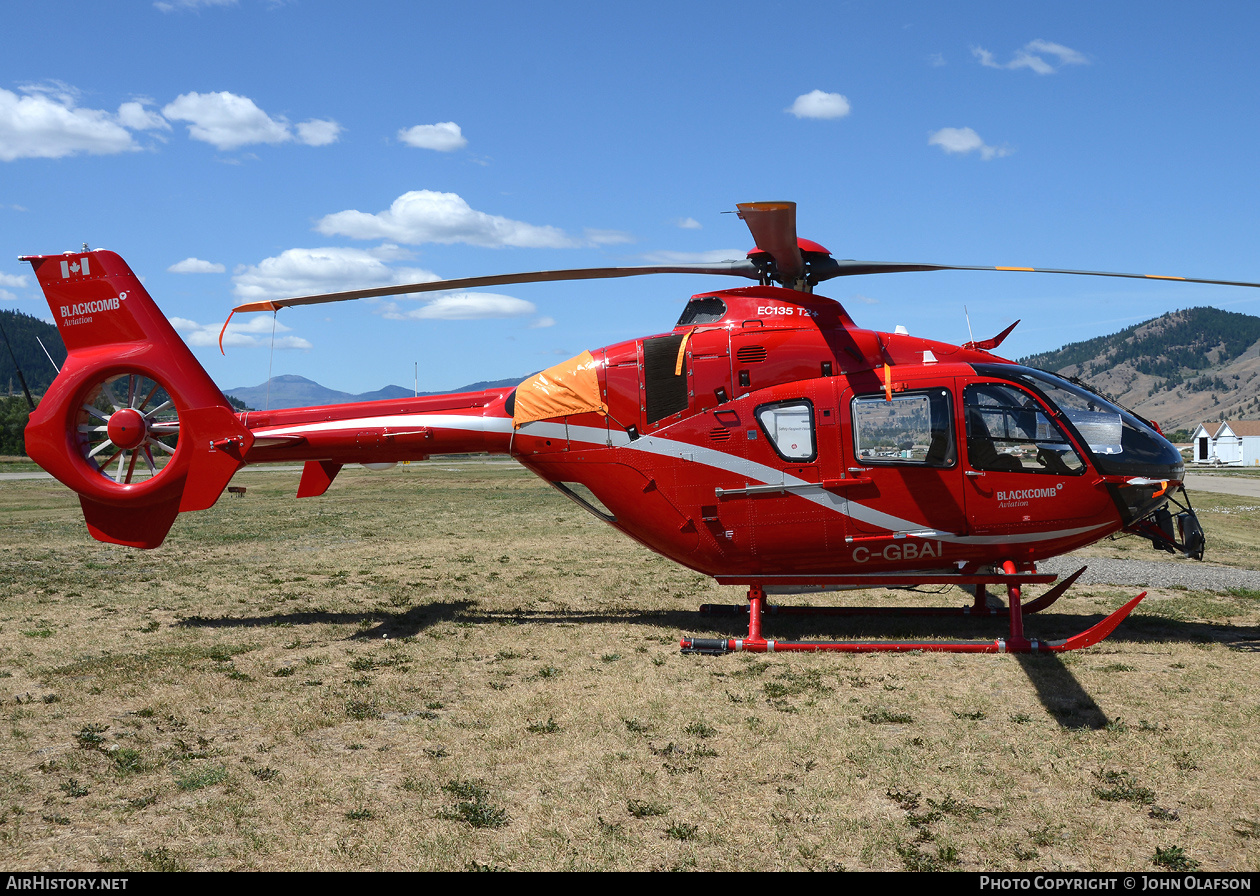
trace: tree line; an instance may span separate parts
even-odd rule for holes
[[[44,393],[57,374],[57,369],[64,365],[67,353],[56,326],[21,312],[4,310],[0,314],[0,326],[7,337],[13,354],[0,341],[0,392],[6,395],[22,395],[18,367],[32,393]],[[40,340],[52,358],[52,362],[40,347]],[[13,360],[15,356],[17,361],[16,369]]]

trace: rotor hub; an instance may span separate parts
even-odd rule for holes
[[[107,426],[107,434],[110,441],[121,450],[134,450],[144,443],[148,435],[148,427],[144,415],[138,410],[131,408],[123,408],[113,413],[109,418]]]
[[[831,251],[818,243],[804,238],[798,237],[796,241],[799,251],[803,254],[808,254],[831,255]],[[763,249],[758,246],[754,246],[746,255],[750,257],[757,254],[770,254],[767,250]]]

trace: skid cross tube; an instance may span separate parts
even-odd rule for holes
[[[1023,613],[1042,610],[1057,600],[1084,571],[1083,567],[1036,600],[1022,604],[1021,583],[1053,581],[1055,576],[1017,573],[1014,562],[1006,561],[1002,566],[1004,575],[950,576],[924,576],[928,583],[936,584],[947,577],[951,583],[976,585],[976,603],[971,607],[959,609],[949,608],[888,608],[869,610],[852,607],[765,607],[765,583],[750,583],[747,610],[749,621],[747,637],[727,639],[683,638],[680,644],[683,653],[717,655],[740,651],[759,652],[901,652],[918,651],[968,653],[1015,653],[1064,652],[1094,645],[1106,638],[1136,607],[1148,592],[1143,592],[1087,630],[1069,638],[1051,641],[1031,640],[1024,635]],[[765,638],[762,633],[762,614],[767,610],[785,615],[856,615],[860,613],[921,613],[931,615],[986,613],[1009,616],[1009,638],[991,641],[913,641],[909,642],[809,641],[778,641]],[[1007,586],[1008,608],[991,610],[986,607],[985,585],[999,582]],[[730,613],[743,609],[724,605],[706,605],[701,612]],[[815,579],[810,584],[849,584],[846,577],[836,576],[823,583]],[[768,580],[779,584],[781,579],[794,577],[775,577]],[[794,584],[803,584],[801,576]]]

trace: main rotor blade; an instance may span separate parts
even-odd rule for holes
[[[804,262],[798,246],[796,223],[796,202],[757,202],[737,204],[739,216],[747,225],[758,247],[773,256],[784,286],[799,280],[804,270]]]
[[[366,298],[524,283],[617,278],[653,274],[690,274],[733,275],[759,281],[761,275],[754,264],[746,259],[710,263],[574,269],[542,271],[434,281],[245,303],[234,308],[232,312],[263,311],[275,311],[284,307],[327,303]]]
[[[1192,283],[1260,288],[1260,283],[1162,275],[1026,267],[1020,266],[968,266],[922,263],[908,263],[838,260],[821,271],[816,270],[814,275],[819,282],[841,276],[905,272],[939,271],[944,270],[1026,272],[1174,281]]]

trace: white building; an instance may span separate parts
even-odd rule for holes
[[[1201,464],[1236,466],[1260,466],[1260,420],[1240,420],[1200,424],[1193,434],[1193,462]]]

